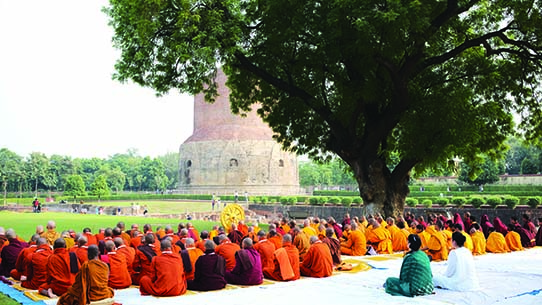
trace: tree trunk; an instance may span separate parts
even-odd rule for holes
[[[7,204],[7,180],[4,180],[3,182],[4,198],[4,204],[2,205],[6,206]]]
[[[36,178],[35,183],[35,196],[37,199],[38,195],[38,178]]]
[[[359,190],[368,214],[381,213],[385,217],[396,217],[403,214],[405,199],[409,192],[408,184],[409,178],[409,171],[398,171],[390,172],[383,160],[377,158],[370,162],[359,160],[352,163],[355,176],[359,186]]]

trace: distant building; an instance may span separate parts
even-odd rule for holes
[[[205,103],[203,94],[197,95],[194,100],[194,132],[180,147],[180,192],[199,194],[199,193],[233,195],[235,191],[252,195],[299,194],[299,182],[297,158],[294,154],[283,151],[280,145],[272,139],[273,131],[256,115],[256,108],[245,117],[232,114],[230,108],[229,97],[230,91],[225,85],[227,77],[220,70],[217,77],[219,95],[213,104]]]

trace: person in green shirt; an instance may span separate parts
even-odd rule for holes
[[[410,250],[403,259],[399,278],[393,277],[388,277],[384,286],[386,292],[394,296],[399,295],[410,297],[422,295],[432,294],[434,289],[432,275],[429,258],[423,251],[419,251],[421,244],[421,238],[416,234],[411,234],[408,238],[408,245]]]

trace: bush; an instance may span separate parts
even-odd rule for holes
[[[287,200],[288,205],[296,205],[298,201],[297,202],[297,197],[290,196],[292,197],[288,197]]]
[[[511,209],[515,209],[515,208],[519,203],[519,198],[514,196],[505,196],[503,200],[504,204],[509,208]]]
[[[486,199],[486,204],[487,204],[493,208],[495,209],[504,202],[502,200],[500,197],[495,196],[491,196]]]
[[[527,205],[532,208],[535,209],[539,206],[542,198],[540,197],[529,197],[527,200]]]
[[[485,199],[479,196],[473,196],[468,198],[468,203],[472,205],[472,206],[476,208],[480,208],[481,206],[485,204]]]
[[[351,197],[342,197],[341,202],[342,205],[346,207],[350,207],[352,203],[352,201],[353,201]]]
[[[461,207],[465,205],[467,201],[464,197],[456,197],[452,199],[452,203],[458,207]]]
[[[316,198],[318,199],[318,205],[323,205],[327,203],[328,202],[328,198],[324,196],[320,196]]]
[[[352,203],[358,204],[362,204],[363,201],[361,197],[355,197],[354,199],[353,197]]]
[[[432,207],[433,203],[431,199],[425,199],[422,201],[422,205],[428,208]]]
[[[260,202],[263,204],[267,204],[268,202],[268,198],[266,196],[262,196],[261,198],[260,196]]]
[[[436,204],[442,207],[443,207],[449,204],[449,199],[445,197],[437,197],[433,200],[433,204]]]
[[[318,197],[310,197],[309,200],[309,204],[312,205],[319,205],[319,202]]]
[[[336,205],[340,203],[341,201],[340,197],[331,197],[328,199],[328,203],[330,203]]]
[[[288,197],[284,196],[280,196],[282,197],[279,197],[279,200],[280,204],[285,205],[289,204],[288,203]]]
[[[406,200],[405,201],[407,206],[412,207],[416,207],[418,203],[418,200],[415,198],[406,198]]]

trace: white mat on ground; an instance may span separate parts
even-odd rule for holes
[[[279,303],[300,304],[305,303],[326,304],[346,304],[354,302],[369,302],[373,305],[378,304],[510,304],[519,305],[542,304],[542,248],[538,247],[530,250],[505,254],[489,254],[475,257],[477,271],[482,289],[475,292],[458,292],[436,289],[436,294],[427,296],[411,298],[403,297],[396,297],[386,294],[382,286],[388,276],[398,277],[402,259],[398,258],[382,261],[373,261],[358,257],[376,268],[368,271],[351,274],[347,272],[324,279],[307,278],[292,282],[271,284],[252,287],[201,293],[176,297],[157,298],[149,296],[141,296],[136,288],[116,291],[115,300],[125,305],[167,305],[179,304],[188,305],[213,304],[244,305],[248,304],[273,305]],[[434,273],[444,272],[447,262],[430,263]]]

